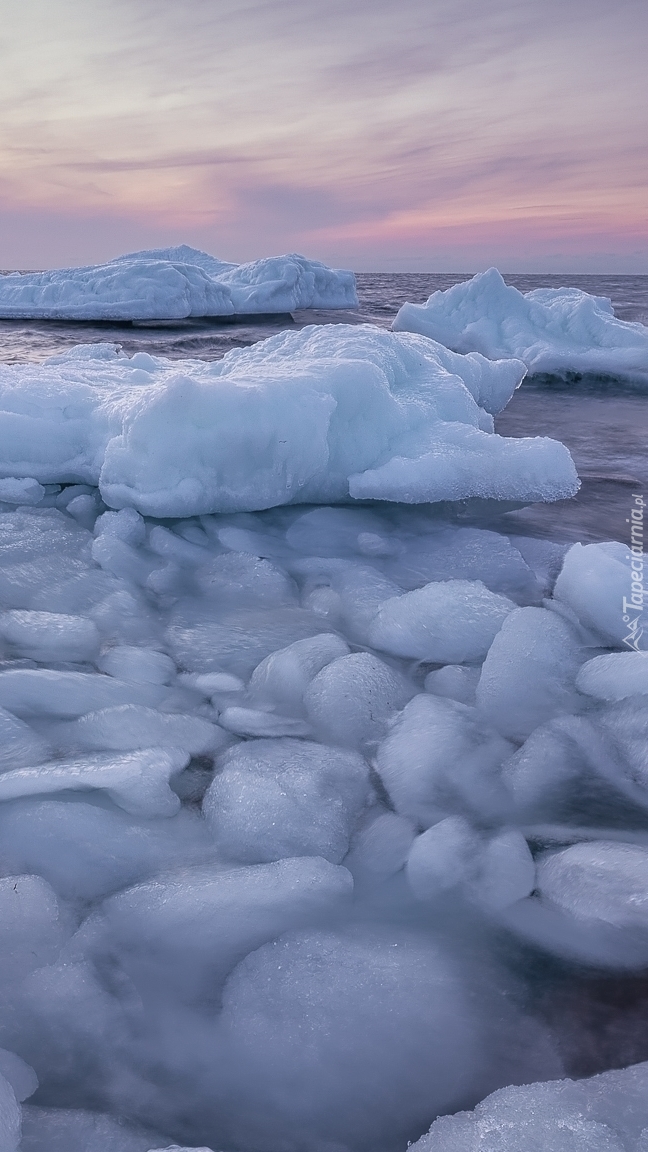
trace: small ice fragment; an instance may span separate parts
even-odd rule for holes
[[[369,628],[369,642],[371,646],[398,656],[439,663],[460,663],[483,660],[500,628],[515,606],[509,599],[489,591],[481,581],[452,580],[429,583],[425,587],[386,600],[379,608]]]
[[[304,716],[303,698],[305,690],[314,677],[328,664],[334,660],[349,654],[350,649],[343,639],[332,633],[324,633],[317,636],[298,641],[273,653],[260,663],[254,671],[249,683],[250,697],[271,703],[285,715]]]
[[[628,651],[597,656],[582,666],[576,679],[576,686],[579,691],[602,700],[617,701],[630,696],[648,694],[648,658],[644,652]]]
[[[648,901],[645,880],[648,863],[648,851],[639,845],[603,840],[575,843],[557,851],[547,851],[536,858],[537,877],[534,895],[506,910],[504,921],[511,929],[538,946],[560,956],[601,967],[624,969],[643,969],[648,962]]]
[[[97,662],[97,666],[101,671],[121,680],[135,683],[168,684],[175,676],[175,664],[166,654],[148,648],[125,645],[118,645],[104,651]]]
[[[412,821],[393,812],[383,811],[354,835],[349,853],[343,863],[352,873],[356,881],[383,881],[401,870],[404,866],[416,834],[416,828]]]
[[[367,762],[355,752],[292,739],[262,740],[237,745],[218,760],[219,771],[205,796],[203,811],[208,824],[216,838],[219,850],[226,858],[247,863],[259,863],[290,856],[321,856],[333,863],[340,863],[348,850],[350,833],[370,794]]]
[[[56,613],[20,610],[16,609],[0,613],[0,639],[13,655],[29,658],[42,662],[82,662],[91,661],[98,655],[100,639],[96,624],[86,617]]]
[[[156,747],[177,749],[188,754],[202,755],[211,753],[227,742],[222,729],[199,716],[162,712],[136,704],[127,704],[86,713],[76,720],[52,728],[52,737],[65,749],[125,750]]]
[[[312,735],[312,728],[303,720],[292,718],[261,710],[237,706],[228,706],[219,714],[219,724],[226,730],[236,735],[247,737],[279,737],[283,736],[304,737]]]
[[[526,607],[517,609],[509,615],[493,642],[484,662],[476,694],[478,706],[493,726],[506,738],[521,742],[539,725],[552,717],[581,710],[585,702],[575,686],[576,675],[587,654],[574,627],[554,613],[542,608]]]
[[[450,816],[433,825],[414,840],[407,861],[406,872],[410,887],[419,900],[430,900],[449,890],[462,885],[477,874],[482,847],[481,838],[462,817]]]
[[[323,740],[349,747],[356,747],[379,740],[386,730],[390,719],[412,696],[413,690],[399,673],[370,653],[360,652],[340,657],[325,666],[311,681],[304,695],[304,702],[308,719]]]
[[[535,884],[535,867],[526,841],[518,830],[506,829],[489,838],[477,832],[462,817],[448,817],[430,828],[414,840],[407,862],[406,873],[411,888],[418,899],[424,901],[434,900],[456,887],[466,899],[490,912],[497,912],[529,896]]]
[[[156,747],[143,749],[121,755],[88,755],[60,760],[41,767],[15,769],[0,775],[0,802],[29,796],[50,794],[70,790],[103,789],[117,805],[129,813],[146,817],[167,817],[176,813],[181,803],[176,795],[169,787],[169,779],[176,772],[186,767],[190,757],[177,749]]]
[[[576,616],[580,622],[605,644],[628,648],[632,643],[634,622],[640,615],[645,601],[640,580],[634,587],[631,561],[637,565],[637,571],[648,572],[648,554],[631,554],[627,545],[614,541],[585,545],[576,542],[568,551],[554,589],[554,597],[565,604]]]
[[[465,704],[474,705],[476,689],[482,668],[463,665],[455,665],[449,664],[442,668],[428,673],[424,682],[425,690],[438,696],[452,699]]]
[[[19,505],[38,505],[45,496],[45,489],[38,481],[32,478],[23,478],[9,477],[0,480],[0,502],[4,502]]]
[[[510,797],[500,778],[500,765],[511,753],[513,746],[487,725],[477,710],[455,701],[426,693],[415,696],[406,706],[378,748],[376,767],[397,811],[413,820],[421,827],[429,827],[451,813],[470,815],[479,820],[504,817],[510,807]]]

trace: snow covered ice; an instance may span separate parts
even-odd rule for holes
[[[277,335],[248,348],[235,350],[218,362],[164,360],[141,353],[126,357],[113,345],[81,346],[38,365],[0,366],[0,457],[3,471],[17,480],[28,476],[42,485],[78,483],[97,486],[105,505],[160,517],[182,517],[217,512],[251,511],[285,504],[377,499],[416,503],[477,497],[519,501],[560,499],[573,494],[579,485],[570,455],[559,442],[540,437],[506,438],[494,435],[492,417],[507,403],[525,373],[524,365],[512,360],[492,362],[478,355],[459,356],[419,336],[394,334],[369,326],[325,325]],[[117,527],[110,548],[122,554],[128,541]]]
[[[342,324],[282,334],[213,363],[123,355],[112,345],[83,346],[45,363],[2,368],[0,419],[0,735],[0,1152],[403,1152],[410,1140],[432,1148],[478,1148],[488,1132],[522,1125],[525,1140],[578,1139],[565,1147],[640,1152],[648,1120],[626,1106],[641,1072],[611,1073],[610,1090],[568,1085],[558,1030],[533,1005],[545,969],[638,974],[648,965],[648,693],[642,652],[627,650],[622,608],[631,580],[623,544],[561,546],[481,526],[485,509],[569,496],[579,485],[569,452],[555,440],[499,438],[492,423],[524,376],[524,363],[454,353],[424,336]]]
[[[295,254],[267,258],[240,265],[231,264],[183,244],[174,248],[133,252],[101,265],[22,274],[15,273],[0,275],[0,318],[15,319],[86,320],[155,320],[277,313],[284,313],[299,309],[348,309],[358,305],[353,272],[329,268],[320,262]]]
[[[607,377],[648,390],[648,329],[641,323],[620,320],[614,316],[610,299],[591,295],[576,288],[539,288],[524,294],[512,286],[507,286],[497,269],[492,268],[470,280],[433,294],[424,305],[405,303],[394,321],[393,330],[417,332],[436,340],[461,353],[478,352],[492,359],[511,357],[524,361],[530,376],[551,376],[569,380],[580,376]]]
[[[546,1152],[643,1152],[648,1142],[648,1064],[643,1063],[618,1071],[612,1071],[581,1081],[563,1080],[502,1089],[483,1100],[473,1111],[438,1119],[427,1134],[412,1146],[418,1152],[489,1152],[496,1147],[499,1152],[541,1151]]]

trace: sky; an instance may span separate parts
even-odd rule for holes
[[[496,263],[503,271],[648,273],[648,0],[319,0],[0,0],[0,268],[44,268],[97,262],[139,248],[188,242],[234,262],[293,250],[356,271],[477,271]]]

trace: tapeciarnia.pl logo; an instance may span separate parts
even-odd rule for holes
[[[630,575],[631,583],[630,598],[623,597],[623,622],[627,627],[628,633],[622,641],[630,649],[648,655],[648,651],[640,646],[640,641],[643,634],[642,617],[645,598],[648,591],[644,584],[644,511],[646,503],[642,494],[633,494],[634,503],[627,522],[630,526],[630,551],[628,555],[630,562]]]

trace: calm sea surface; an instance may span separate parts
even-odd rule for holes
[[[627,539],[627,518],[633,492],[648,490],[648,397],[617,385],[541,387],[525,383],[497,421],[497,431],[508,436],[548,435],[563,441],[571,450],[583,483],[580,493],[571,500],[509,512],[492,524],[501,530],[545,536],[557,540]],[[422,302],[433,292],[468,278],[468,274],[362,273],[357,276],[360,307],[352,312],[302,312],[250,323],[205,320],[132,324],[0,321],[0,363],[40,361],[75,344],[102,341],[119,343],[126,352],[144,351],[174,359],[184,358],[219,359],[232,348],[249,345],[287,328],[293,329],[312,323],[373,323],[387,328],[404,301]],[[648,276],[509,275],[506,280],[524,292],[539,287],[576,286],[592,294],[610,297],[617,317],[648,324]]]

